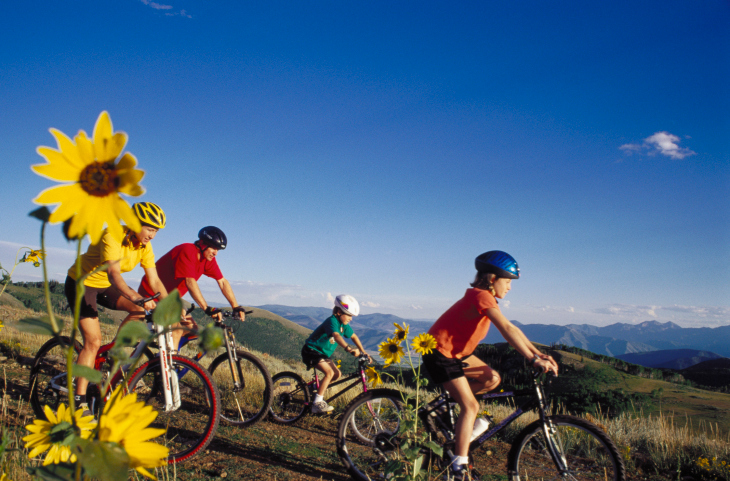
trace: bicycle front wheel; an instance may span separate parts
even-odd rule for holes
[[[55,413],[61,403],[68,405],[69,401],[68,395],[67,368],[67,350],[71,343],[70,337],[63,336],[58,338],[51,338],[38,351],[31,367],[29,383],[30,389],[30,403],[36,416],[41,419],[46,419],[44,406],[49,406]],[[76,340],[74,347],[73,363],[75,363],[81,346]]]
[[[273,376],[273,398],[270,409],[271,419],[275,422],[283,424],[289,424],[295,422],[305,415],[310,404],[310,395],[308,386],[300,376],[293,372],[282,372]]]
[[[138,399],[153,407],[159,414],[150,427],[166,429],[162,440],[156,441],[170,448],[168,459],[169,464],[185,461],[205,448],[213,438],[219,422],[220,406],[218,390],[207,371],[194,360],[173,354],[171,370],[180,376],[178,382],[180,392],[181,404],[179,408],[166,412],[163,382],[159,357],[141,366],[134,374],[129,382],[129,393],[137,393]]]
[[[360,395],[348,405],[339,423],[337,438],[337,452],[347,471],[354,479],[363,481],[385,479],[385,468],[390,461],[400,456],[399,449],[398,433],[403,405],[401,392],[388,389],[374,389]]]
[[[625,480],[625,468],[617,448],[610,438],[600,428],[581,418],[564,415],[557,415],[548,418],[552,427],[546,436],[543,422],[539,420],[529,425],[519,434],[511,449],[508,459],[508,473],[511,481],[544,480],[552,480],[621,481]],[[555,453],[564,469],[560,471],[550,452]]]
[[[272,380],[267,368],[256,356],[244,351],[237,351],[236,374],[239,380],[239,387],[235,386],[234,377],[227,353],[222,354],[211,363],[210,372],[219,389],[221,397],[221,418],[228,423],[242,427],[248,427],[255,424],[265,417],[271,405],[273,388]]]

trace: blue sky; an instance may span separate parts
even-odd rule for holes
[[[436,318],[463,294],[473,276],[473,258],[484,251],[501,248],[515,256],[523,273],[501,306],[508,317],[526,323],[593,323],[672,321],[687,327],[730,325],[730,7],[726,1],[564,2],[230,2],[122,0],[116,2],[76,0],[69,2],[43,2],[31,9],[21,2],[6,4],[0,26],[0,143],[2,150],[0,261],[7,268],[20,245],[39,246],[39,223],[26,215],[35,208],[30,200],[54,182],[31,173],[30,165],[44,162],[34,148],[55,143],[47,128],[54,127],[72,137],[80,128],[90,133],[101,110],[109,111],[115,129],[129,133],[128,148],[145,171],[143,200],[159,203],[167,213],[169,224],[152,243],[158,256],[180,242],[193,241],[202,225],[218,225],[228,234],[229,246],[218,258],[241,303],[331,307],[331,295],[348,292],[361,300],[364,312],[385,312],[408,318]],[[48,230],[49,271],[62,281],[75,252],[55,225]],[[14,272],[17,280],[37,279],[41,271],[24,264]],[[223,300],[212,283],[203,283],[207,299]],[[135,288],[141,273],[134,270],[125,276]]]

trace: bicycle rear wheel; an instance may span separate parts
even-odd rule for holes
[[[308,386],[300,376],[293,372],[281,372],[272,377],[273,385],[273,398],[270,409],[271,419],[275,422],[282,424],[290,424],[295,422],[305,415],[310,405],[311,400]]]
[[[602,430],[593,424],[581,418],[563,415],[557,415],[549,418],[553,427],[551,434],[546,437],[543,427],[543,422],[539,420],[527,426],[517,437],[508,456],[508,472],[511,481],[550,480],[623,481],[625,477],[625,468],[616,446]],[[559,472],[551,454],[551,450],[557,452],[567,469],[564,473]]]
[[[179,379],[181,404],[178,409],[166,412],[164,394],[159,357],[141,366],[134,374],[129,382],[129,393],[137,393],[138,399],[153,407],[159,414],[150,427],[166,429],[163,439],[156,441],[170,448],[168,459],[169,464],[185,461],[205,448],[213,438],[219,422],[220,406],[218,390],[207,370],[191,359],[173,354],[171,368],[173,372],[186,371]]]
[[[238,362],[235,366],[240,383],[240,387],[236,389],[227,353],[222,354],[212,362],[209,370],[214,381],[218,386],[221,397],[221,418],[228,423],[242,427],[248,427],[254,425],[265,417],[271,405],[273,385],[271,377],[265,365],[254,355],[244,351],[237,351]]]
[[[398,431],[400,424],[401,413],[403,409],[402,396],[398,391],[387,389],[374,389],[360,395],[348,405],[339,423],[337,438],[337,452],[348,472],[354,479],[362,481],[385,479],[385,468],[390,461],[400,456],[399,449]]]

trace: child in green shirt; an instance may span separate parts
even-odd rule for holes
[[[312,410],[314,414],[331,412],[334,408],[325,402],[323,396],[331,382],[337,380],[342,374],[334,363],[329,359],[335,351],[338,344],[355,357],[365,354],[372,363],[372,359],[367,354],[357,336],[349,325],[353,317],[357,316],[360,310],[359,305],[354,297],[347,295],[340,295],[336,297],[332,315],[311,333],[302,349],[302,359],[308,368],[315,368],[323,373],[324,377],[320,382],[319,388],[314,400]],[[351,338],[357,348],[351,347],[344,338]]]

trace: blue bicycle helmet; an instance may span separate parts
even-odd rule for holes
[[[502,251],[489,251],[478,256],[475,260],[476,271],[493,273],[501,278],[519,279],[519,267],[515,259],[507,253]]]

